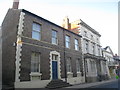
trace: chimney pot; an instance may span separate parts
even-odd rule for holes
[[[19,0],[13,0],[13,7],[11,8],[15,9],[18,9],[19,5]]]

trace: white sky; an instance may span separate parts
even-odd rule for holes
[[[78,19],[82,19],[85,22],[90,26],[101,34],[101,44],[103,48],[107,46],[110,46],[114,53],[118,53],[118,0],[20,0],[19,8],[21,9],[25,9],[42,17],[55,23],[59,25],[61,25],[62,21],[65,16],[68,16],[71,22]],[[0,0],[0,26],[6,14],[8,9],[12,7],[12,4],[13,0]]]

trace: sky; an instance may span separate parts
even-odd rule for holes
[[[120,0],[20,0],[19,9],[25,9],[46,19],[52,22],[58,24],[56,25],[61,25],[62,23],[63,18],[66,16],[68,16],[70,20],[70,22],[80,19],[81,19],[90,26],[101,34],[100,43],[101,41],[102,48],[107,47],[105,46],[110,46],[114,54],[118,53],[118,1]],[[1,25],[4,18],[6,14],[8,9],[12,7],[13,0],[0,0],[0,25]]]

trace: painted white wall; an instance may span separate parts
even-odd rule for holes
[[[95,54],[93,55],[100,56],[102,56],[101,49],[100,41],[100,37],[88,29],[81,25],[80,24],[81,29],[80,27],[80,34],[83,38],[82,39],[83,44],[82,42],[82,47],[83,53],[86,53],[85,46],[86,39],[88,41],[89,51],[90,54],[93,54],[92,50],[92,46],[94,42],[95,50]],[[87,38],[84,34],[84,31],[88,32],[87,33]],[[91,39],[91,35],[93,35],[93,39]],[[98,47],[100,50],[100,55],[99,54]],[[97,39],[98,39],[98,40],[97,41]]]
[[[98,56],[102,56],[102,51],[101,53],[102,49],[101,51],[100,38],[101,37],[91,31],[85,27],[81,25],[80,26],[80,33],[78,33],[82,36],[81,40],[82,44],[82,50],[83,54],[87,53],[86,50],[86,41],[88,44],[88,53]],[[87,59],[88,73],[87,71],[86,76],[95,77],[97,76],[97,71],[96,62],[95,64],[96,70],[95,68],[94,72],[92,72],[90,62],[90,58],[88,61]],[[93,51],[93,44],[94,46],[94,54]],[[85,30],[87,32],[85,37]],[[91,34],[93,37],[94,38],[91,38]]]

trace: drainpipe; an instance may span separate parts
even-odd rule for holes
[[[66,64],[65,51],[65,30],[63,28],[63,35],[64,47],[64,68],[65,78],[65,82],[67,82],[67,69]]]

